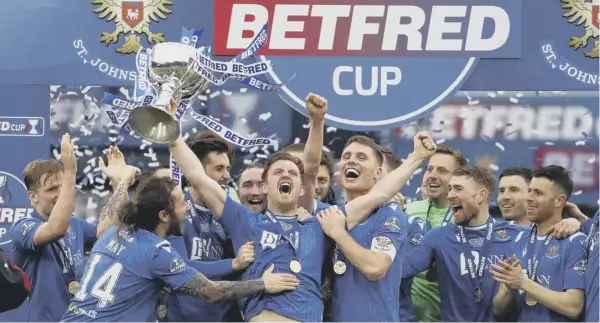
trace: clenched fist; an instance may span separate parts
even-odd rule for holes
[[[311,119],[323,120],[327,112],[327,100],[316,94],[310,93],[306,98],[306,107],[310,115]]]
[[[425,132],[419,132],[414,138],[414,152],[415,156],[421,159],[427,159],[435,153],[437,147],[433,140],[431,136],[428,132],[424,131]]]
[[[232,265],[234,271],[240,271],[246,269],[255,259],[255,246],[253,240],[244,244],[239,250],[236,258],[233,260]]]

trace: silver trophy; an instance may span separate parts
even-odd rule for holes
[[[152,49],[149,55],[150,65],[147,80],[156,90],[157,98],[154,104],[150,106],[141,106],[132,110],[129,116],[129,124],[135,132],[146,140],[156,143],[170,143],[179,138],[181,131],[180,123],[170,111],[170,101],[173,97],[178,104],[182,100],[192,100],[209,87],[210,81],[191,69],[190,61],[196,61],[198,51],[195,47],[179,43],[169,42],[156,44]]]

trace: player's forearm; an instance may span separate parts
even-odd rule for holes
[[[322,154],[324,137],[324,124],[323,120],[316,120],[311,118],[310,123],[310,127],[306,145],[303,153],[304,161],[304,168],[305,174],[314,175],[316,179],[316,177],[320,163]]]
[[[242,281],[210,281],[202,273],[197,273],[179,288],[179,291],[186,294],[196,296],[211,303],[223,300],[244,298],[264,291],[265,287],[263,280],[261,279]]]
[[[97,237],[99,238],[106,230],[112,226],[119,224],[119,213],[124,203],[129,200],[128,191],[129,186],[125,181],[121,181],[115,188],[111,197],[107,203],[102,210],[97,228]]]
[[[57,238],[64,235],[68,229],[73,211],[75,196],[76,175],[75,172],[65,171],[62,180],[62,184],[57,201],[52,210],[47,222],[48,231],[53,238]]]
[[[372,281],[378,280],[385,276],[387,270],[380,260],[374,252],[359,245],[350,235],[347,231],[341,231],[332,236],[332,238],[336,243],[346,259],[368,279]]]
[[[513,308],[515,304],[516,292],[514,291],[510,291],[502,284],[501,284],[498,291],[493,300],[493,305],[494,315],[499,316],[497,317],[502,317],[509,313]]]
[[[220,217],[223,210],[226,199],[226,193],[217,182],[208,177],[202,164],[190,148],[186,144],[182,138],[180,138],[170,144],[170,149],[173,156],[190,185],[200,194],[202,199],[216,217]]]
[[[575,319],[579,318],[584,306],[584,292],[581,290],[569,290],[560,292],[551,290],[537,283],[530,279],[526,279],[521,288],[526,293],[530,295],[542,305],[552,310],[570,318]]]

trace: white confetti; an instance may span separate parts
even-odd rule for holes
[[[337,128],[333,127],[327,127],[326,129],[326,133],[332,133],[337,132]]]
[[[87,177],[89,183],[93,183],[94,181],[94,177],[92,173],[88,173],[86,177]]]
[[[160,166],[160,163],[158,162],[151,162],[147,164],[149,166],[147,167],[156,168]]]
[[[469,102],[468,100],[468,105],[477,105],[481,102],[478,100],[470,100]]]
[[[254,146],[250,148],[248,152],[252,154],[256,153],[260,148],[259,146]]]
[[[300,143],[301,141],[302,140],[298,137],[295,138],[293,143],[296,144]]]
[[[210,94],[208,97],[211,99],[213,99],[221,95],[221,92],[219,91],[215,91],[215,92]]]
[[[264,122],[265,121],[271,118],[272,114],[269,112],[265,113],[263,113],[259,115],[259,120]]]
[[[586,144],[586,141],[585,140],[582,140],[578,141],[574,144],[577,146],[582,146]]]
[[[257,158],[266,159],[268,158],[268,156],[264,154],[257,154],[256,156]]]
[[[491,170],[496,171],[498,171],[499,170],[499,166],[495,164],[491,164],[488,166]]]
[[[437,144],[441,144],[445,142],[447,140],[445,139],[439,139],[434,142]]]
[[[589,164],[592,164],[596,162],[596,157],[595,155],[587,161]]]
[[[88,197],[87,205],[87,209],[96,209],[98,206],[98,204],[94,203],[94,201],[92,197]]]
[[[495,146],[499,148],[500,150],[505,151],[505,148],[501,143],[497,142],[496,141]]]
[[[77,157],[82,157],[83,155],[83,153],[81,151],[77,150],[75,150],[74,153]]]
[[[53,149],[52,154],[53,152],[53,155],[56,160],[60,160],[61,156],[61,155],[58,150],[59,149]]]
[[[555,144],[552,142],[545,142],[545,145],[549,146],[553,146]]]
[[[243,117],[240,117],[239,120],[244,124],[248,123],[247,122],[247,119]]]
[[[577,196],[577,195],[581,195],[582,194],[582,190],[580,190],[573,192],[572,195]]]
[[[89,165],[87,166],[83,169],[83,173],[86,174],[87,174],[92,170],[92,166]]]
[[[493,92],[489,92],[488,95],[488,97],[493,98],[494,98],[498,95],[497,94]]]
[[[85,155],[88,156],[93,156],[93,151],[89,149],[85,149],[84,152]]]
[[[91,165],[93,167],[97,166],[96,165],[96,158],[92,158],[88,160],[87,163]]]
[[[310,127],[310,123],[306,124],[303,124],[303,129],[308,129]]]
[[[106,181],[103,177],[96,177],[95,179],[95,183],[102,185],[103,185],[107,182]]]
[[[247,93],[248,89],[246,88],[240,88],[239,92],[242,93]]]

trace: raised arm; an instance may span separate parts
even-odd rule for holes
[[[113,188],[113,194],[101,212],[96,235],[99,238],[108,228],[119,224],[119,211],[123,204],[129,199],[128,192],[129,187],[135,182],[135,178],[141,175],[140,169],[126,164],[124,158],[118,147],[110,146],[105,152],[108,162],[108,167],[100,156],[98,160],[101,170],[108,177]]]
[[[294,275],[286,274],[273,274],[274,265],[270,266],[260,279],[241,281],[211,281],[199,272],[183,284],[178,290],[183,293],[190,295],[196,296],[209,302],[217,302],[223,300],[244,298],[261,292],[272,293],[276,293],[293,290],[299,285],[299,281]]]
[[[69,134],[64,134],[61,140],[61,158],[65,169],[62,178],[60,192],[57,200],[49,216],[48,221],[41,224],[34,234],[33,239],[33,243],[35,247],[42,246],[55,241],[64,236],[68,229],[70,222],[74,206],[77,163],[74,151],[74,145],[71,141]]]
[[[306,98],[306,107],[310,116],[310,127],[308,137],[303,155],[304,173],[303,181],[305,188],[305,194],[300,197],[299,205],[312,214],[313,212],[315,191],[314,189],[322,154],[324,137],[324,118],[327,111],[327,100],[315,94],[311,93]]]
[[[420,132],[414,138],[414,150],[402,165],[378,181],[368,193],[353,200],[347,203],[345,207],[348,215],[348,229],[351,229],[366,219],[371,212],[389,201],[403,187],[425,159],[429,158],[435,151],[436,147],[430,135],[426,132]]]

